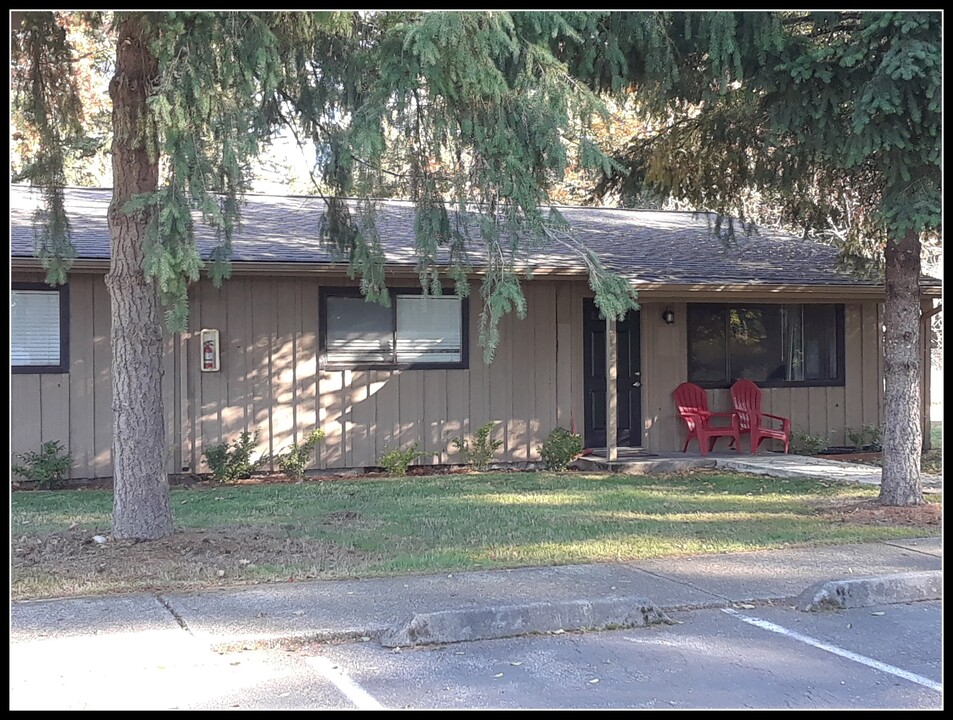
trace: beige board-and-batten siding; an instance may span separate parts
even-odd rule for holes
[[[525,320],[509,315],[502,321],[502,339],[493,363],[485,366],[478,342],[480,305],[477,299],[469,303],[470,364],[467,370],[319,370],[318,365],[318,307],[320,286],[349,284],[341,278],[236,276],[217,289],[204,280],[191,289],[190,333],[168,336],[163,386],[170,472],[205,472],[204,448],[237,437],[242,430],[259,431],[259,451],[276,454],[317,426],[327,434],[313,466],[327,468],[374,466],[385,451],[418,442],[426,463],[452,463],[461,460],[451,441],[455,436],[468,436],[487,421],[496,421],[493,436],[503,442],[497,456],[500,461],[522,461],[538,458],[538,446],[555,425],[582,424],[582,300],[588,289],[584,281],[535,281],[524,286],[529,308]],[[110,477],[112,422],[109,377],[109,300],[102,274],[73,273],[70,277],[70,373],[55,375],[12,375],[13,453],[37,448],[42,440],[59,439],[74,455],[73,478]],[[221,371],[200,372],[199,332],[203,327],[221,331]],[[41,281],[40,274],[17,273],[14,281]]]
[[[204,473],[203,453],[206,446],[234,438],[244,429],[259,432],[259,449],[275,455],[317,426],[326,432],[316,463],[322,468],[373,467],[387,450],[418,443],[424,463],[453,463],[462,460],[451,442],[457,436],[468,436],[486,422],[495,421],[493,437],[503,442],[497,459],[520,462],[538,457],[537,446],[557,424],[569,425],[571,416],[582,417],[581,318],[585,282],[534,282],[525,284],[528,308],[526,319],[507,316],[502,323],[502,340],[491,365],[485,366],[478,343],[480,306],[478,301],[469,302],[469,369],[397,370],[321,370],[318,361],[319,288],[346,282],[314,277],[235,277],[218,289],[203,281],[192,291],[192,333],[179,339],[179,355],[188,358],[178,382],[182,464]],[[198,332],[202,327],[221,330],[221,372],[205,374],[199,370]]]
[[[110,336],[110,300],[103,273],[71,273],[69,277],[69,324],[68,373],[11,374],[11,453],[20,453],[39,450],[40,443],[51,440],[59,441],[72,455],[71,478],[107,478],[112,476],[112,396],[110,376],[111,355]],[[165,376],[163,388],[167,440],[175,432],[177,406],[172,392],[177,360],[173,336],[165,338]],[[45,274],[14,272],[12,282],[43,282]],[[169,443],[169,471],[174,471],[174,443]]]
[[[328,434],[313,466],[327,468],[374,466],[385,451],[418,442],[426,463],[453,463],[461,460],[451,441],[455,436],[469,435],[486,422],[495,421],[494,437],[504,442],[497,456],[500,461],[535,460],[542,441],[555,425],[584,427],[582,298],[592,295],[584,281],[537,279],[524,284],[528,308],[525,320],[509,315],[502,322],[502,339],[492,366],[484,365],[478,343],[480,306],[477,284],[469,306],[470,362],[467,370],[320,370],[318,364],[319,288],[347,282],[322,276],[236,275],[217,290],[205,279],[192,289],[190,332],[166,337],[164,392],[170,472],[207,472],[203,454],[207,446],[235,439],[242,430],[259,431],[259,450],[276,454],[317,426]],[[59,440],[73,453],[73,478],[111,477],[112,418],[109,373],[109,300],[102,274],[74,273],[70,277],[70,362],[68,375],[12,374],[12,452],[36,449],[43,440]],[[791,417],[796,430],[824,436],[833,444],[845,443],[845,428],[879,423],[882,394],[878,304],[874,301],[848,302],[845,315],[846,387],[765,389],[766,410]],[[652,451],[681,450],[685,431],[674,410],[670,392],[687,377],[686,303],[654,302],[645,296],[642,309],[643,446]],[[221,371],[202,373],[199,366],[199,332],[204,327],[221,331]],[[708,391],[715,409],[727,408],[728,391]],[[666,307],[675,310],[675,323],[667,326],[660,317]],[[14,281],[42,281],[40,274],[16,273]],[[772,301],[805,301],[793,296]]]

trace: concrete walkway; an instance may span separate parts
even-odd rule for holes
[[[764,455],[721,456],[716,459],[716,466],[737,471],[781,478],[818,478],[843,482],[875,485],[880,486],[882,471],[879,467],[857,463],[805,456],[794,455],[772,454]],[[942,476],[923,474],[922,481],[924,492],[942,492]]]
[[[682,473],[717,468],[780,478],[814,478],[880,486],[882,472],[879,467],[857,463],[815,457],[775,453],[754,455],[720,452],[712,453],[706,456],[678,453],[666,453],[620,452],[619,460],[609,463],[602,452],[598,451],[576,461],[575,466],[583,470],[610,471],[633,475],[648,475],[666,473]],[[942,493],[942,476],[922,474],[922,484],[925,493]]]
[[[19,654],[70,647],[86,637],[133,652],[135,648],[154,645],[176,649],[186,639],[206,647],[229,647],[286,640],[373,638],[419,614],[531,604],[597,603],[614,598],[642,598],[660,611],[705,607],[724,607],[733,603],[774,601],[794,605],[794,598],[814,584],[833,580],[941,570],[942,564],[942,538],[921,539],[650,560],[635,563],[578,565],[359,580],[282,583],[200,593],[170,593],[12,603],[11,659],[14,663]]]

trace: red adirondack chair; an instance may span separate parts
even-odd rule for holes
[[[687,453],[688,445],[693,437],[697,440],[701,455],[705,456],[713,449],[718,437],[730,437],[736,452],[740,452],[740,424],[738,416],[733,413],[713,413],[708,410],[707,396],[704,389],[694,383],[684,382],[675,389],[673,395],[679,414],[687,425],[688,433],[683,451]],[[711,420],[716,417],[727,417],[730,423],[728,426],[712,425]]]
[[[752,454],[756,454],[760,445],[765,439],[775,439],[784,442],[784,453],[789,453],[791,423],[790,419],[766,413],[761,410],[762,391],[752,380],[743,379],[735,382],[731,388],[732,403],[740,421],[741,434],[748,433],[750,438],[750,449]],[[781,428],[772,427],[764,419],[781,423]]]

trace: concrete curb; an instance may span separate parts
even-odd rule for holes
[[[878,576],[827,581],[812,585],[797,598],[797,609],[804,611],[816,611],[862,607],[886,604],[942,599],[942,571],[935,570]]]
[[[307,643],[327,644],[360,641],[369,641],[375,639],[390,628],[373,625],[371,626],[355,627],[332,630],[328,629],[298,630],[281,633],[274,633],[254,635],[241,635],[225,637],[218,637],[210,635],[196,635],[197,639],[204,641],[213,652],[233,652],[252,649],[292,648]]]
[[[472,608],[417,614],[381,634],[378,639],[384,647],[407,647],[430,644],[443,644],[509,637],[528,634],[553,632],[565,630],[604,629],[640,626],[671,622],[665,614],[645,597],[615,597],[589,600],[574,600]]]

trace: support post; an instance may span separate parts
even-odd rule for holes
[[[607,400],[606,404],[607,412],[606,424],[607,446],[607,460],[612,463],[618,459],[617,439],[618,435],[618,399],[617,384],[618,380],[616,319],[612,318],[606,318],[606,386]]]
[[[921,363],[921,404],[922,446],[924,452],[932,449],[931,434],[931,409],[932,339],[932,318],[942,310],[942,305],[934,306],[934,299],[923,299],[921,303],[921,328],[920,335],[922,352]]]

